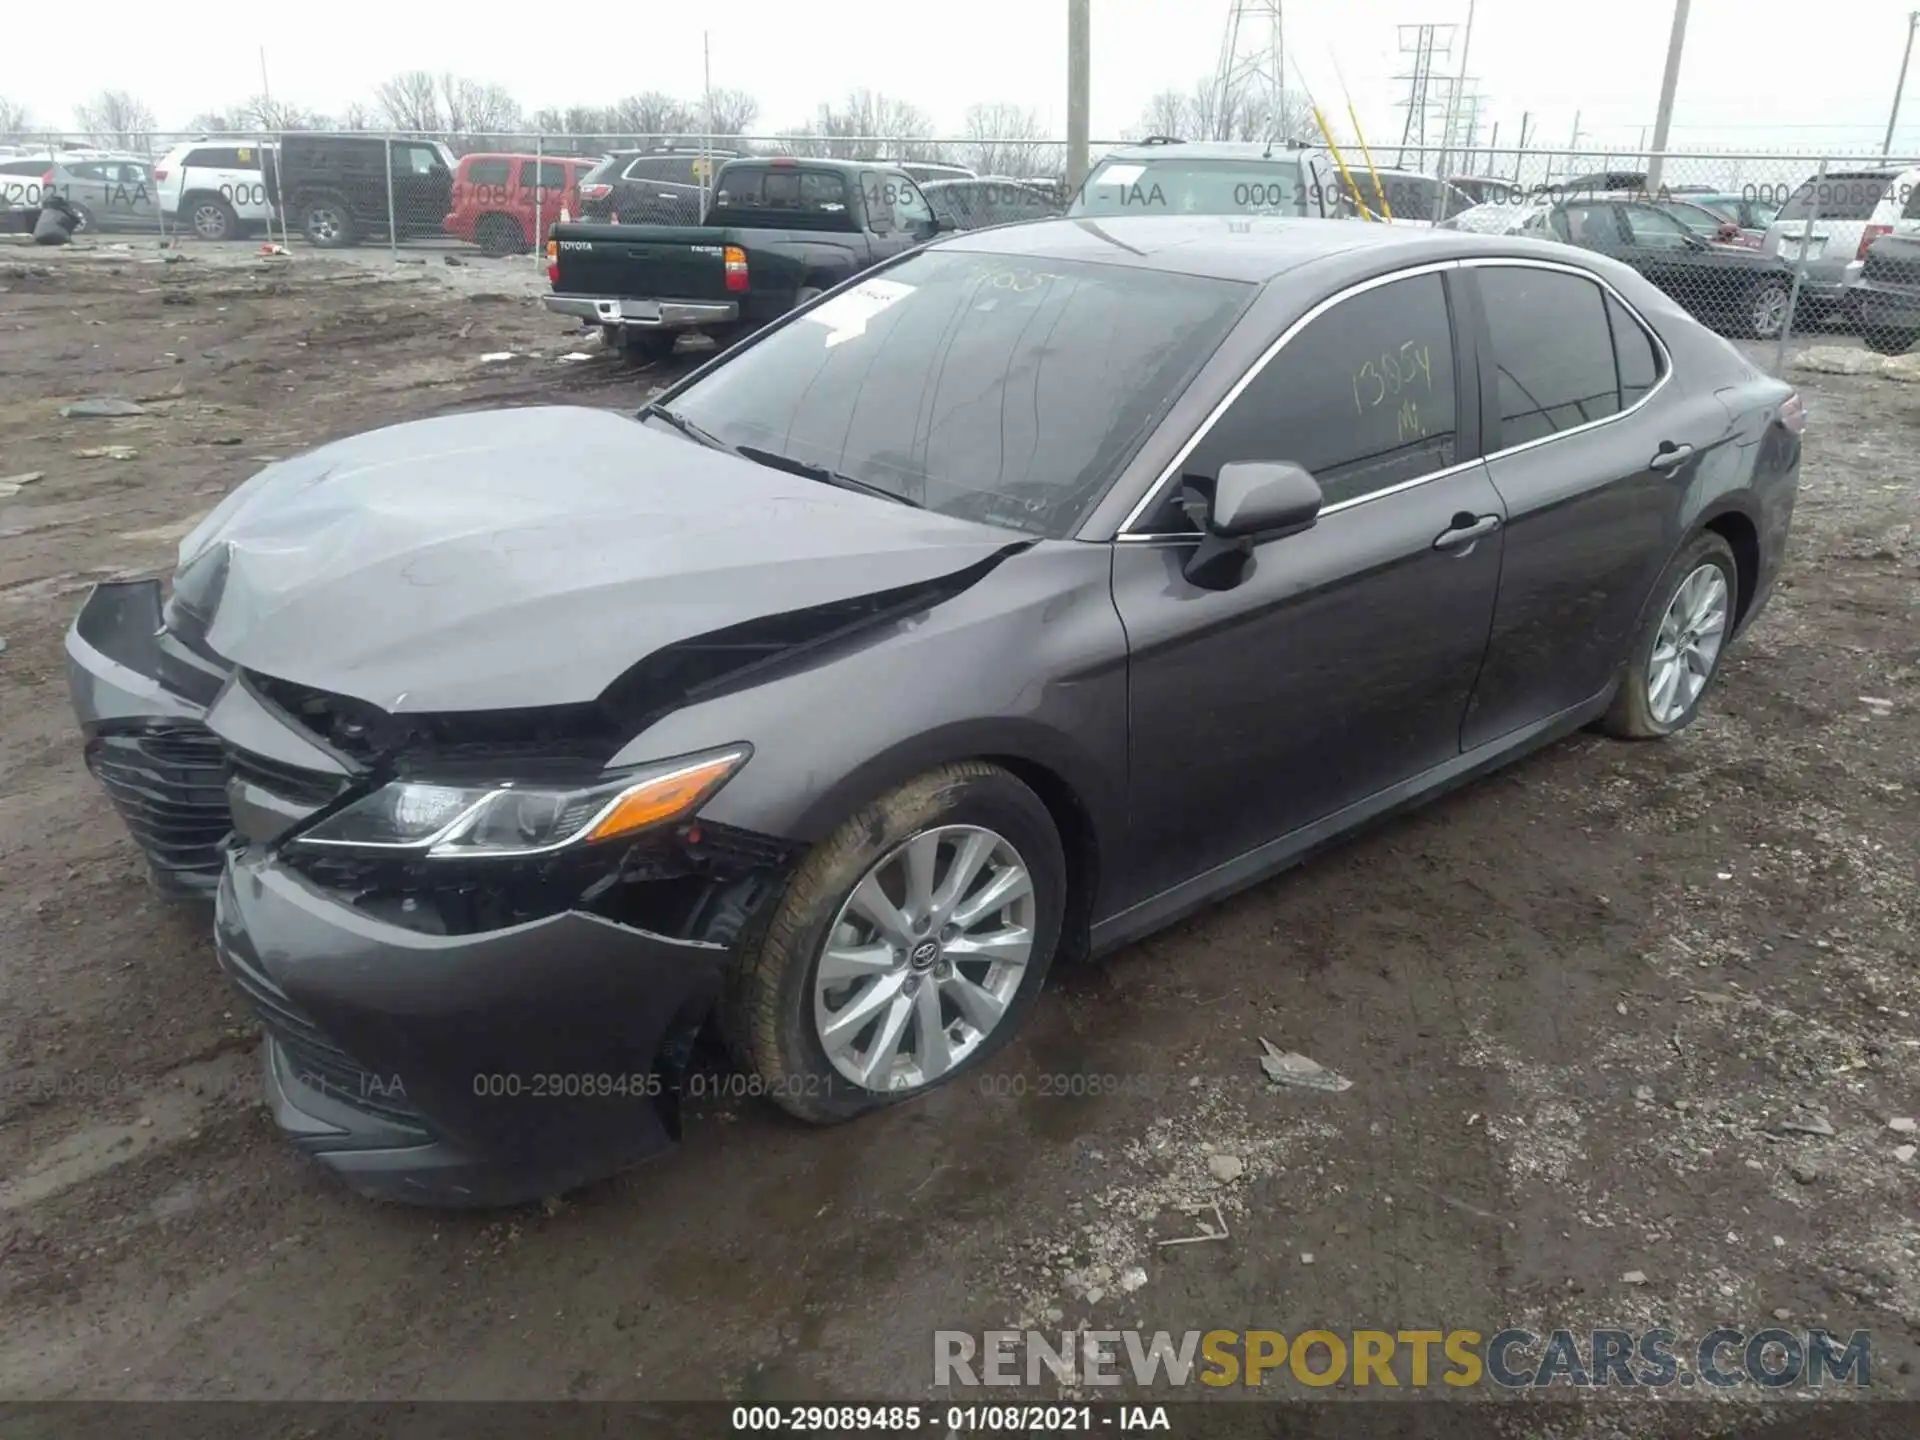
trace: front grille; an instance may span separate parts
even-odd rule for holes
[[[251,1005],[260,1023],[284,1053],[297,1080],[351,1108],[416,1128],[425,1128],[422,1116],[407,1101],[396,1077],[374,1075],[340,1050],[278,986],[223,945],[218,948],[223,971]]]
[[[258,786],[269,793],[295,803],[317,807],[330,803],[342,793],[349,782],[342,776],[301,768],[252,752],[228,747],[227,757],[234,775]]]
[[[219,878],[223,844],[232,826],[226,793],[227,759],[218,740],[203,725],[187,723],[138,731],[100,734],[87,744],[86,760],[161,879],[196,892],[211,893]]]

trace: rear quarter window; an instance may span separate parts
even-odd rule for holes
[[[1871,219],[1882,201],[1890,196],[1898,177],[1886,174],[1865,173],[1831,175],[1806,182],[1793,192],[1775,217],[1777,221],[1804,220],[1808,218],[1847,221],[1865,221]],[[1911,196],[1904,193],[1896,197],[1896,203],[1903,206]]]
[[[505,159],[491,159],[470,162],[467,169],[466,179],[471,185],[505,186],[511,182],[512,161]]]

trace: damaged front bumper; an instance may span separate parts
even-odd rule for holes
[[[438,1205],[506,1205],[554,1195],[661,1153],[678,1141],[677,1065],[718,994],[727,952],[718,945],[668,939],[575,911],[503,930],[450,937],[417,933],[368,917],[279,865],[255,846],[234,851],[219,889],[215,935],[221,969],[252,1003],[266,1029],[267,1097],[284,1132],[359,1192],[375,1198]]]
[[[785,867],[780,846],[742,837],[689,827],[698,844],[663,835],[647,855],[606,856],[592,909],[577,888],[543,912],[504,922],[468,908],[460,924],[430,923],[404,897],[369,903],[363,881],[341,882],[282,857],[277,838],[358,783],[333,756],[222,665],[184,612],[170,632],[157,582],[97,587],[67,636],[70,684],[90,767],[109,792],[164,891],[213,899],[216,958],[262,1022],[267,1103],[290,1138],[363,1195],[433,1205],[506,1205],[553,1195],[666,1151],[678,1140],[677,1086],[694,1038],[718,995],[731,943],[745,919],[745,892]],[[498,898],[513,889],[506,874],[466,875],[465,893]]]

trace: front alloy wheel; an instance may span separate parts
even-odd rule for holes
[[[1762,340],[1776,339],[1785,328],[1791,300],[1790,290],[1781,282],[1768,282],[1757,288],[1749,300],[1748,327],[1753,337]]]
[[[826,1058],[843,1077],[866,1090],[893,1094],[923,1088],[967,1060],[1005,1019],[1033,951],[1036,908],[1031,875],[1013,843],[991,830],[962,824],[925,830],[872,866],[840,908],[815,974],[814,1024]]]
[[[737,1063],[758,1075],[769,1098],[803,1120],[829,1124],[926,1091],[981,1063],[1011,1038],[1044,982],[1066,915],[1068,866],[1050,811],[1030,787],[1003,768],[971,759],[931,769],[862,807],[810,850],[782,892],[739,941],[720,1012],[721,1029]]]

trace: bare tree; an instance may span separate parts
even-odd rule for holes
[[[1263,97],[1245,94],[1237,98],[1227,119],[1225,138],[1244,141],[1304,139],[1318,130],[1306,97],[1287,91],[1281,98],[1281,107],[1276,117],[1273,106]]]
[[[359,102],[354,102],[349,104],[341,114],[338,128],[349,131],[364,131],[372,128],[372,117],[367,107]]]
[[[442,75],[440,90],[447,130],[457,133],[479,135],[505,133],[518,128],[521,122],[520,105],[503,86],[450,75]]]
[[[760,108],[757,99],[747,91],[735,88],[715,89],[702,99],[699,123],[703,133],[724,137],[738,136],[746,133],[757,120]]]
[[[894,153],[888,158],[939,160],[941,147],[931,143],[932,125],[925,113],[910,103],[864,89],[851,92],[841,106],[821,104],[813,121],[783,132],[783,139],[795,153],[840,158],[861,158],[883,148]]]
[[[376,87],[375,98],[385,124],[394,130],[437,131],[444,129],[439,100],[439,86],[430,71],[414,70],[400,73]]]
[[[963,149],[964,163],[981,173],[1023,177],[1046,170],[1051,147],[1037,143],[1048,139],[1046,128],[1035,110],[1008,103],[976,104],[966,111],[964,130],[967,143]]]
[[[1145,135],[1153,135],[1185,138],[1190,117],[1188,97],[1176,90],[1168,89],[1159,92],[1152,97],[1142,117],[1141,128]]]
[[[1219,140],[1228,138],[1224,118],[1221,114],[1221,96],[1217,79],[1211,75],[1195,82],[1189,94],[1186,112],[1187,131],[1177,132],[1182,138]]]
[[[693,107],[678,98],[659,91],[648,91],[626,97],[612,107],[610,132],[637,143],[644,139],[672,139],[694,134],[701,124]]]
[[[0,139],[15,141],[24,136],[30,123],[27,106],[0,95]]]
[[[104,90],[90,100],[75,107],[74,114],[77,126],[95,144],[142,153],[150,152],[155,120],[150,108],[129,93],[121,90]]]

